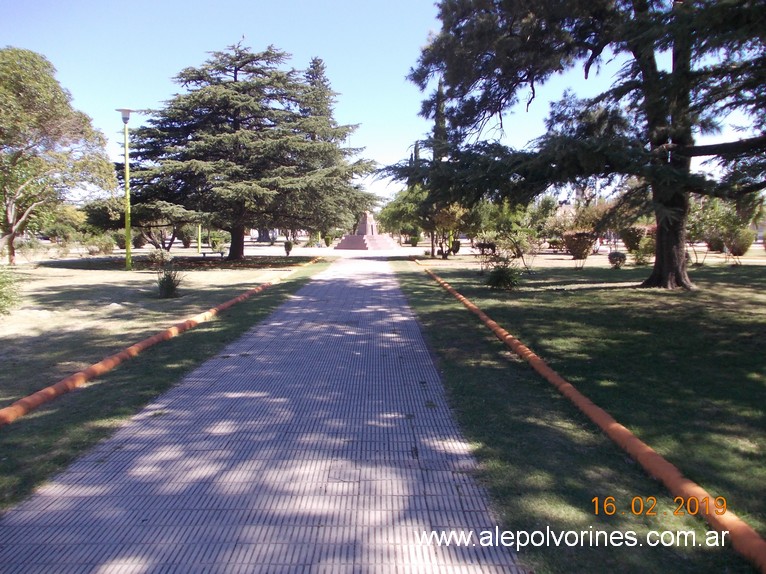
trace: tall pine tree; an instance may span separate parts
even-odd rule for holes
[[[326,234],[337,228],[348,229],[355,223],[362,212],[370,209],[375,202],[374,195],[362,191],[353,179],[368,173],[373,169],[372,161],[351,159],[362,150],[347,146],[350,135],[356,130],[356,125],[339,125],[334,118],[335,94],[326,75],[326,66],[320,58],[313,58],[303,76],[303,82],[298,94],[298,110],[290,145],[294,153],[294,164],[286,169],[289,176],[280,182],[277,194],[271,204],[271,226],[287,229],[306,229]]]
[[[172,98],[163,109],[156,111],[147,126],[134,130],[134,156],[138,161],[133,187],[139,201],[162,200],[210,214],[213,225],[231,232],[230,260],[244,257],[244,234],[248,227],[280,226],[295,229],[313,229],[325,224],[334,224],[340,214],[350,220],[349,205],[371,199],[353,186],[352,179],[370,169],[369,162],[360,161],[350,164],[346,159],[351,152],[340,147],[352,128],[335,126],[332,116],[332,95],[320,60],[311,63],[317,77],[313,87],[297,71],[281,69],[288,55],[272,46],[257,54],[239,44],[213,54],[200,68],[186,68],[175,79],[187,91]],[[319,209],[329,204],[333,205],[334,211]],[[336,218],[332,221],[323,217],[331,213]]]
[[[538,153],[508,151],[483,143],[467,147],[466,162],[454,162],[468,169],[466,179],[475,182],[487,172],[495,178],[483,187],[501,189],[511,198],[527,198],[553,185],[582,178],[620,174],[641,182],[646,195],[645,204],[653,207],[658,226],[654,269],[643,285],[651,287],[693,287],[686,270],[684,231],[690,193],[737,196],[766,188],[766,136],[761,123],[766,95],[763,81],[766,71],[766,42],[763,0],[590,0],[586,1],[530,0],[491,3],[484,0],[444,0],[438,4],[442,29],[422,51],[420,61],[409,77],[424,90],[433,76],[443,77],[453,141],[469,142],[487,122],[499,117],[528,93],[528,106],[542,84],[557,74],[582,64],[586,80],[605,57],[623,59],[625,66],[608,91],[569,110],[569,119],[580,124],[571,129],[561,129],[538,142]],[[718,127],[719,119],[734,110],[752,118],[756,136],[713,146],[695,146],[695,137]],[[729,168],[727,177],[715,182],[689,170],[691,157],[711,156]],[[631,131],[614,131],[602,121],[614,117],[614,111],[626,114]],[[423,108],[434,118],[433,97]],[[491,166],[481,174],[470,166]],[[591,112],[600,108],[609,112],[600,116]]]

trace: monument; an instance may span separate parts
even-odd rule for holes
[[[363,250],[382,250],[395,249],[399,247],[397,243],[388,235],[378,233],[378,228],[373,216],[370,212],[365,212],[361,217],[355,234],[346,234],[335,248],[336,249]]]

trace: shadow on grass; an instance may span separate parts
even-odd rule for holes
[[[717,343],[722,333],[735,334],[764,322],[741,314],[702,313],[697,293],[667,293],[635,289],[548,291],[541,289],[499,295],[480,285],[474,270],[440,268],[437,273],[535,351],[588,396],[677,464],[684,473],[714,494],[726,497],[730,508],[762,530],[764,511],[764,419],[762,405],[766,403],[762,353],[749,352],[733,339]],[[418,270],[404,272],[400,266],[401,279],[437,353],[454,406],[486,469],[486,477],[509,529],[609,530],[634,531],[695,529],[703,537],[707,525],[700,520],[672,516],[675,509],[668,494],[547,383],[514,357],[461,305]],[[753,572],[752,568],[730,550],[687,548],[548,548],[527,550],[539,572],[667,572],[668,563],[680,572]],[[540,270],[537,285],[580,283],[579,273],[571,270]],[[629,504],[638,496],[645,502],[650,495],[658,498],[659,517],[635,516]],[[616,516],[595,516],[593,497],[614,496],[620,505]],[[624,273],[604,269],[587,272],[591,281],[602,281],[609,272],[622,280]],[[737,285],[763,277],[763,269],[731,281]],[[715,269],[703,281],[722,279],[727,274]],[[716,324],[715,342],[706,330]]]
[[[128,361],[82,388],[61,397],[2,429],[0,433],[0,509],[20,500],[51,475],[72,461],[86,449],[110,434],[124,419],[170,387],[186,373],[209,358],[267,316],[292,293],[309,281],[311,275],[324,266],[320,265],[300,270],[290,278],[225,312],[219,317],[175,338],[150,348],[133,360]]]
[[[327,301],[336,296],[339,279],[326,278],[258,331],[260,342],[251,336],[235,355],[222,355],[146,411],[118,438],[92,450],[34,502],[52,513],[17,512],[4,524],[16,537],[1,549],[9,569],[34,567],[66,544],[68,565],[119,567],[120,563],[151,570],[186,563],[185,550],[199,562],[195,541],[227,545],[226,554],[204,549],[209,563],[229,571],[244,561],[230,560],[229,547],[246,550],[248,563],[293,564],[300,570],[346,562],[342,570],[367,571],[373,559],[379,570],[395,568],[392,558],[406,559],[424,554],[456,571],[473,570],[497,556],[497,563],[508,564],[513,560],[505,548],[412,548],[382,544],[387,539],[409,544],[414,529],[447,524],[435,521],[460,516],[484,526],[482,503],[466,474],[473,465],[454,435],[435,372],[424,364],[417,327],[399,309],[400,293],[389,281],[376,286],[374,279],[343,287],[342,303],[328,307]],[[118,369],[103,383],[72,398],[70,408],[40,414],[41,432],[63,425],[65,430],[109,426],[108,413],[62,425],[61,417],[79,410],[83,401],[108,401],[131,394],[162,365],[175,369],[175,356],[194,357],[173,345],[155,350],[166,357],[147,364],[141,372]],[[368,349],[381,351],[387,368],[371,368]],[[78,489],[70,498],[68,485],[74,480]],[[103,540],[120,543],[92,544],[94,535]],[[81,497],[84,491],[98,494],[95,500]],[[354,520],[358,510],[371,519]],[[245,304],[242,312],[251,312],[254,305]],[[293,356],[303,357],[298,370]],[[144,400],[158,389],[152,385]]]
[[[113,277],[94,284],[69,284],[52,289],[31,285],[26,294],[27,301],[25,320],[35,322],[58,321],[56,329],[36,329],[34,323],[22,332],[0,338],[0,356],[5,367],[0,374],[0,406],[4,406],[127,347],[145,338],[240,295],[261,284],[250,281],[235,281],[222,285],[206,285],[197,288],[190,282],[180,284],[179,297],[168,299],[159,299],[155,274],[136,272],[129,275],[130,282],[115,282]],[[64,323],[64,316],[70,323]]]

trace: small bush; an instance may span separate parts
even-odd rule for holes
[[[210,247],[213,251],[220,252],[224,252],[226,244],[231,242],[231,237],[230,233],[223,231],[214,231],[209,233],[209,243]]]
[[[105,234],[98,237],[96,243],[98,245],[100,252],[106,255],[109,255],[113,253],[115,246],[115,240],[109,235]]]
[[[408,240],[409,244],[413,247],[417,247],[420,240],[420,236],[418,235],[411,235]]]
[[[18,304],[20,300],[20,297],[16,279],[10,271],[4,267],[0,267],[0,315],[4,315],[10,313],[10,310]]]
[[[510,291],[519,285],[521,278],[521,272],[515,265],[508,261],[504,261],[497,264],[489,271],[485,284],[492,289],[506,290]]]
[[[157,282],[159,291],[159,298],[172,298],[178,296],[177,290],[183,278],[178,271],[174,269],[170,264],[161,268],[158,272]]]
[[[454,255],[455,255],[459,252],[461,245],[461,244],[460,240],[453,240],[452,243],[451,250]]]
[[[557,252],[561,251],[564,247],[563,239],[557,238],[548,238],[548,246],[552,251]]]
[[[640,241],[637,249],[634,250],[630,253],[632,254],[636,265],[644,265],[648,264],[651,258],[655,253],[655,241],[653,237],[649,236],[645,236]]]
[[[90,236],[84,239],[84,246],[89,255],[95,256],[100,254],[109,255],[113,253],[115,246],[115,240],[111,235],[106,234],[100,235]]]
[[[286,255],[289,256],[292,250],[293,246],[293,242],[288,240],[284,242],[284,247]]]
[[[125,249],[126,245],[125,235],[124,230],[115,232],[111,235],[118,249]],[[137,235],[133,235],[131,240],[131,244],[134,248],[138,249],[143,247],[147,244],[145,237],[140,233]]]
[[[619,231],[619,235],[627,251],[631,253],[637,250],[640,242],[647,234],[647,230],[646,226],[630,226]]]
[[[723,237],[717,232],[711,232],[706,235],[705,242],[709,251],[719,253],[724,251],[725,247]]]
[[[137,234],[139,235],[135,235],[132,239],[132,244],[134,248],[139,249],[144,247],[147,243],[147,241],[145,237],[142,233]]]
[[[311,232],[306,242],[305,247],[321,247],[320,232]]]
[[[575,260],[585,260],[592,250],[597,238],[591,231],[566,231],[563,236],[564,242],[568,251]]]
[[[332,243],[333,239],[333,236],[330,234],[326,234],[324,237],[324,242],[326,247],[330,247]]]
[[[734,257],[741,257],[749,250],[756,238],[756,233],[752,230],[748,228],[739,228],[728,234],[725,240],[725,246]]]
[[[608,256],[608,260],[611,266],[615,269],[619,269],[626,263],[627,257],[624,253],[616,251],[611,251]]]
[[[181,242],[184,248],[190,248],[192,242],[196,236],[196,226],[189,225],[185,225],[178,229],[176,236]]]
[[[114,241],[117,248],[122,250],[126,248],[125,232],[114,232],[112,235]]]
[[[155,249],[148,253],[148,260],[151,265],[158,268],[162,269],[168,266],[171,262],[174,256],[169,252],[163,249]]]
[[[21,254],[26,260],[30,262],[48,249],[42,245],[40,240],[35,237],[30,237],[16,242],[15,246],[16,248],[16,252]]]

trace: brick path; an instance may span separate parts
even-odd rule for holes
[[[0,570],[4,572],[106,573],[409,572],[520,572],[509,549],[425,545],[418,542],[419,531],[435,529],[495,529],[484,494],[471,477],[475,464],[448,411],[439,379],[415,321],[386,262],[372,259],[340,259],[249,333],[195,371],[31,498],[0,518]]]

